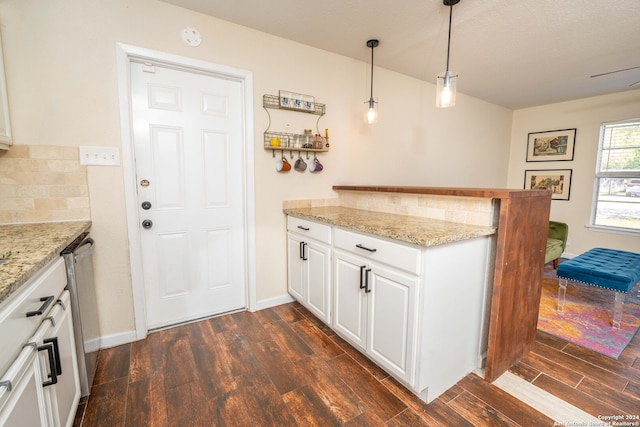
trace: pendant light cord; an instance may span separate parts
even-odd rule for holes
[[[371,39],[367,41],[366,45],[371,48],[371,75],[370,98],[368,102],[370,107],[368,108],[373,109],[374,107],[375,102],[373,98],[373,79],[374,57],[374,48],[378,46],[380,42],[376,39]]]
[[[373,67],[374,55],[374,51],[375,43],[371,43],[371,79],[370,86],[371,84],[370,93],[370,102],[373,101]]]
[[[448,45],[447,52],[446,71],[448,75],[449,67],[450,50],[451,38],[451,34],[452,16],[453,4],[451,4],[450,7],[449,29],[448,32]]]

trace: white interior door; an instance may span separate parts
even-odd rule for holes
[[[242,87],[241,82],[210,75],[145,63],[131,62],[131,112],[138,204],[147,327],[151,329],[246,307],[245,250],[242,128],[243,124]],[[142,226],[148,220],[149,228]]]

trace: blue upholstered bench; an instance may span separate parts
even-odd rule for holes
[[[558,300],[558,310],[563,311],[566,294],[566,288],[568,281],[578,282],[609,289],[615,291],[615,300],[612,327],[619,328],[622,315],[622,311],[626,295],[640,279],[640,254],[624,251],[602,248],[594,248],[574,258],[560,264],[557,269],[557,275],[559,279]]]

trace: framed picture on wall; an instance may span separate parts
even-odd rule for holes
[[[525,170],[524,189],[549,189],[552,193],[552,200],[569,200],[571,183],[572,169],[557,169],[553,170]]]
[[[528,136],[526,162],[572,161],[574,156],[575,141],[576,133],[576,128],[569,129],[529,133]]]

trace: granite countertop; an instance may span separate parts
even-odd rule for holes
[[[0,265],[0,304],[5,300],[22,285],[47,264],[58,256],[62,250],[83,233],[91,227],[91,221],[76,221],[72,222],[41,223],[33,224],[16,224],[0,225],[0,259],[8,259]]]
[[[292,216],[337,226],[356,231],[368,233],[421,246],[433,246],[495,234],[496,227],[472,225],[435,219],[378,212],[336,206],[326,207],[283,209],[284,213]]]

